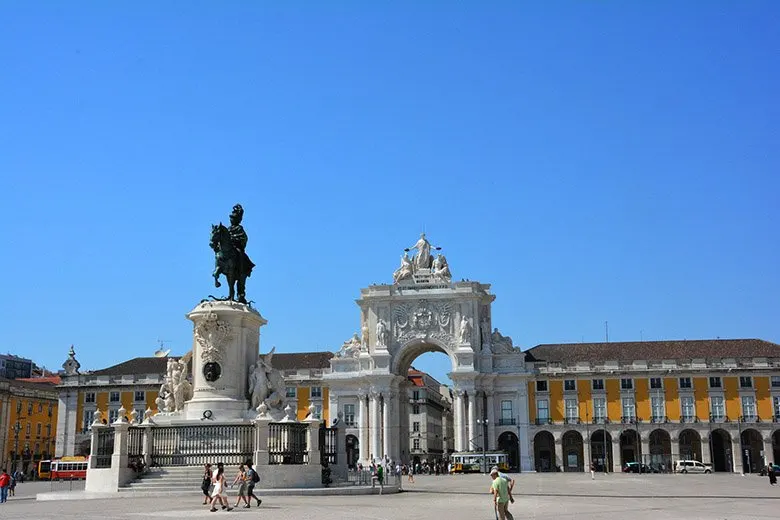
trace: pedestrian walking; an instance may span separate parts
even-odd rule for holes
[[[509,494],[509,486],[507,480],[499,476],[498,470],[494,468],[489,475],[493,480],[491,487],[491,492],[493,496],[494,509],[497,513],[499,520],[514,520],[513,516],[508,510],[508,506],[510,501]]]
[[[10,476],[10,483],[8,491],[8,496],[15,496],[15,489],[18,481],[18,477],[19,473],[18,471],[13,473]]]
[[[379,484],[380,488],[380,495],[382,494],[383,490],[383,489],[384,467],[380,464],[378,464],[376,472],[377,480]]]
[[[4,503],[7,502],[8,495],[11,479],[10,475],[9,475],[4,468],[0,474],[0,503]]]
[[[209,503],[211,499],[212,474],[211,464],[205,464],[204,471],[202,478],[201,488],[204,495],[203,506]]]
[[[498,477],[503,479],[507,482],[509,502],[514,503],[513,493],[513,489],[515,485],[515,480],[510,477],[509,475],[499,471],[498,466],[491,467],[491,476],[495,472],[497,472]]]
[[[216,476],[214,478],[210,512],[216,512],[217,510],[215,506],[218,500],[222,506],[222,509],[226,509],[230,512],[233,508],[229,506],[228,498],[226,494],[226,484],[224,474],[224,468],[220,462],[218,465]]]
[[[251,460],[246,460],[247,474],[247,483],[248,481],[247,496],[249,498],[253,498],[256,502],[257,507],[261,506],[262,500],[254,494],[254,489],[256,485],[259,481],[259,475],[255,469],[253,468],[253,464]]]
[[[773,463],[769,463],[767,467],[767,473],[769,478],[770,484],[771,485],[776,485],[777,483],[777,479]]]
[[[413,483],[414,483],[414,465],[412,464],[410,464],[408,470],[408,482]]]
[[[595,465],[592,461],[590,464],[590,468],[591,478],[593,480],[595,480]]]
[[[248,486],[247,477],[245,467],[242,463],[241,465],[240,463],[238,472],[232,484],[234,487],[237,483],[239,486],[237,499],[234,507],[238,507],[241,502],[245,502],[244,508],[250,508],[250,504],[247,496],[247,492]]]

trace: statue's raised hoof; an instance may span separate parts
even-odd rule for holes
[[[220,286],[221,288],[221,283],[217,280],[215,280],[215,287],[219,288]]]

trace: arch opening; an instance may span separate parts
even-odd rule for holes
[[[612,438],[610,434],[602,429],[594,431],[591,435],[591,458],[596,470],[602,472],[609,472],[613,471]]]
[[[563,454],[563,470],[566,472],[584,472],[584,443],[582,435],[576,431],[572,430],[564,433],[562,438]]]
[[[713,470],[721,472],[729,472],[733,471],[733,462],[731,450],[731,437],[729,433],[721,429],[715,429],[710,434],[710,439],[712,454]]]
[[[625,467],[628,462],[639,462],[640,444],[639,434],[634,430],[625,430],[621,433],[619,441],[620,445],[621,466]]]
[[[690,429],[686,429],[681,432],[679,436],[679,448],[680,458],[684,460],[694,460],[702,462],[702,457],[701,438],[698,432]]]
[[[550,472],[558,470],[555,458],[555,442],[553,434],[547,431],[540,431],[535,436],[533,441],[534,445],[534,455],[535,467],[537,472]]]
[[[406,345],[397,353],[394,373],[404,378],[399,384],[398,400],[397,405],[400,411],[400,423],[398,431],[400,459],[403,463],[419,465],[432,473],[444,471],[450,454],[455,451],[455,434],[453,412],[453,395],[451,383],[448,376],[452,361],[444,349],[434,343],[419,342]]]
[[[517,436],[514,432],[506,431],[499,435],[497,445],[499,451],[507,452],[508,456],[508,463],[510,471],[519,471],[520,467],[520,462],[519,441]]]
[[[742,431],[741,436],[741,460],[743,473],[759,473],[764,465],[761,453],[763,449],[763,440],[760,433],[756,430],[751,428]]]
[[[645,460],[651,470],[663,473],[671,470],[672,459],[671,450],[671,439],[670,435],[667,431],[660,429],[656,429],[651,432],[649,438],[649,453]]]

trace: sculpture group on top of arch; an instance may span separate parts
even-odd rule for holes
[[[400,267],[394,272],[393,277],[394,283],[398,284],[402,282],[410,283],[415,281],[415,275],[421,275],[422,280],[427,281],[450,282],[452,276],[445,256],[439,253],[434,258],[431,254],[432,249],[439,251],[441,247],[433,247],[427,239],[423,232],[415,245],[405,249],[401,261]],[[408,252],[413,249],[418,253],[410,258]]]

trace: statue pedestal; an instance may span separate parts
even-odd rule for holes
[[[185,403],[183,418],[187,420],[234,421],[244,421],[250,404],[247,396],[249,367],[258,361],[260,328],[268,322],[257,311],[245,304],[228,301],[207,301],[196,306],[186,317],[194,322],[194,333],[192,367],[193,398]]]

